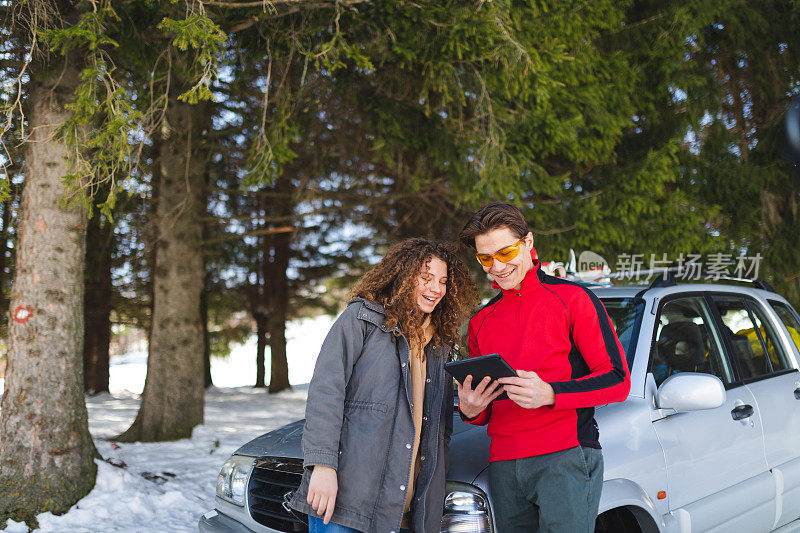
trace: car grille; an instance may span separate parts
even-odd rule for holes
[[[281,532],[307,532],[308,528],[306,523],[299,518],[302,514],[294,515],[288,509],[288,502],[300,484],[303,469],[302,460],[285,458],[270,458],[257,460],[252,471],[248,488],[249,502],[249,509],[251,516],[256,522]]]

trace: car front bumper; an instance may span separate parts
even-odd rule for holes
[[[253,531],[243,525],[239,522],[214,510],[206,513],[201,517],[198,523],[198,528],[200,533],[253,533]],[[269,532],[274,530],[267,528],[263,528],[262,531]]]

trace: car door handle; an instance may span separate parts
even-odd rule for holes
[[[799,387],[794,390],[794,395],[796,399],[800,400],[800,387]]]
[[[749,417],[754,413],[754,408],[750,405],[746,404],[735,407],[731,412],[733,420],[742,420]]]

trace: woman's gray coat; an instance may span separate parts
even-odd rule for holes
[[[316,514],[306,500],[311,469],[316,465],[332,467],[338,471],[338,492],[332,521],[368,533],[390,533],[399,531],[405,503],[414,436],[411,383],[409,368],[409,345],[405,336],[396,336],[391,328],[386,327],[382,305],[358,298],[353,300],[335,322],[322,345],[309,390],[302,444],[305,468],[301,484],[289,505],[297,511]],[[445,493],[446,459],[452,425],[452,380],[446,376],[443,366],[450,349],[445,346],[431,346],[426,347],[427,375],[423,409],[423,426],[419,452],[420,466],[411,507],[413,519],[411,530],[418,533],[439,531]]]

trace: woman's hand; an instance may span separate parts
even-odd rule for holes
[[[468,375],[464,380],[463,385],[456,380],[459,402],[459,410],[466,418],[473,418],[480,414],[493,400],[503,392],[503,387],[496,381],[490,382],[490,377],[486,376],[473,390],[472,383],[472,376]]]
[[[335,469],[325,466],[315,465],[310,478],[307,501],[319,516],[322,516],[324,524],[328,524],[334,511],[335,503],[338,490],[338,482],[337,473]]]

